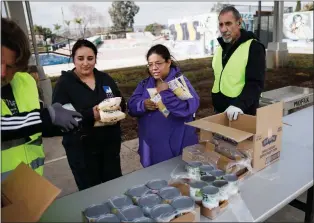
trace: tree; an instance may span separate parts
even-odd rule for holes
[[[301,11],[301,1],[297,1],[296,8],[295,7],[295,12]]]
[[[155,35],[160,35],[160,34],[162,30],[163,28],[164,30],[164,25],[163,25],[156,23],[152,23],[154,24],[150,24],[146,26],[144,31],[150,32],[154,35],[157,36]]]
[[[313,2],[309,3],[308,3],[303,6],[303,10],[301,11],[313,11],[314,10],[313,3]]]
[[[212,7],[210,11],[213,12],[218,12],[219,13],[223,8],[224,6],[225,5],[219,2],[218,2],[216,3],[212,6]]]
[[[92,26],[95,22],[98,22],[100,17],[100,13],[98,13],[94,7],[82,4],[78,5],[79,4],[74,4],[70,6],[70,10],[71,10],[75,18],[74,21],[76,23],[79,25],[80,34],[82,38],[84,38],[86,34],[86,31],[88,26]]]
[[[54,30],[56,31],[57,35],[62,26],[58,24],[53,24],[54,28]]]
[[[50,31],[50,28],[42,27],[43,26],[34,25],[34,30],[35,34],[43,36],[43,39],[45,43],[46,47],[46,51],[48,51],[47,40],[49,38],[54,38],[54,34],[53,36],[51,29]]]
[[[131,28],[133,31],[134,17],[137,13],[138,13],[140,8],[132,1],[116,1],[112,2],[112,7],[109,8],[109,14],[113,23],[113,29],[115,30],[122,31],[126,31],[127,28]]]

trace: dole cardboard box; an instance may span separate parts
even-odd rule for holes
[[[25,163],[21,163],[1,184],[1,222],[37,222],[40,218],[44,212],[55,199],[61,191],[47,180],[34,171],[27,165]]]
[[[217,135],[222,139],[236,143],[238,151],[252,151],[252,166],[255,172],[262,169],[280,159],[280,155],[282,140],[282,117],[283,103],[279,102],[264,107],[258,108],[257,111],[256,116],[246,115],[239,115],[237,120],[233,121],[229,121],[226,113],[222,113],[187,123],[186,124],[200,129],[200,141],[213,140],[213,134]]]

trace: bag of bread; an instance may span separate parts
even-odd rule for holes
[[[152,101],[157,104],[159,111],[163,113],[162,114],[166,117],[168,116],[170,112],[168,111],[166,107],[163,103],[161,99],[161,98],[160,94],[157,93],[157,89],[155,88],[148,88],[147,90],[149,94]]]
[[[107,123],[99,121],[95,121],[94,126],[95,127],[100,127],[113,125],[117,124],[117,122],[113,122],[109,123],[110,122]]]
[[[182,75],[178,78],[176,78],[173,80],[168,82],[169,87],[173,92],[176,96],[182,100],[187,100],[191,98],[193,98],[185,81],[183,76]]]
[[[156,103],[159,110],[163,115],[167,118],[170,113],[167,109],[165,105],[163,104],[160,94],[158,94],[154,96],[151,100],[155,103]]]
[[[120,97],[116,97],[112,98],[108,98],[104,100],[100,103],[99,102],[98,108],[99,110],[104,111],[112,111],[119,110],[122,98]]]
[[[126,115],[126,114],[118,110],[116,111],[103,111],[101,110],[99,111],[100,115],[100,119],[101,117],[100,121],[106,123],[112,123],[120,121],[120,120],[125,119]]]

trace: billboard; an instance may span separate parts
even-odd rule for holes
[[[287,13],[283,15],[283,20],[284,22],[283,27],[284,39],[289,39],[295,41],[304,40],[308,42],[312,40],[313,42],[313,11],[307,11],[305,12],[301,12]]]

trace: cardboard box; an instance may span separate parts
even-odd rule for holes
[[[226,113],[222,113],[191,122],[185,124],[201,129],[200,130],[200,141],[212,140],[214,133],[225,138],[226,141],[230,140],[237,143],[237,149],[241,151],[250,151],[252,155],[252,166],[255,172],[262,169],[280,159],[280,155],[282,140],[282,118],[283,102],[278,103],[272,104],[264,107],[258,108],[256,116],[244,115],[240,115],[236,121],[229,121],[227,117]]]
[[[27,165],[25,163],[21,163],[1,184],[1,198],[2,206],[1,211],[2,213],[1,218],[2,222],[37,222],[48,207],[55,199],[61,191],[61,190],[56,187],[49,182],[34,171]]]

